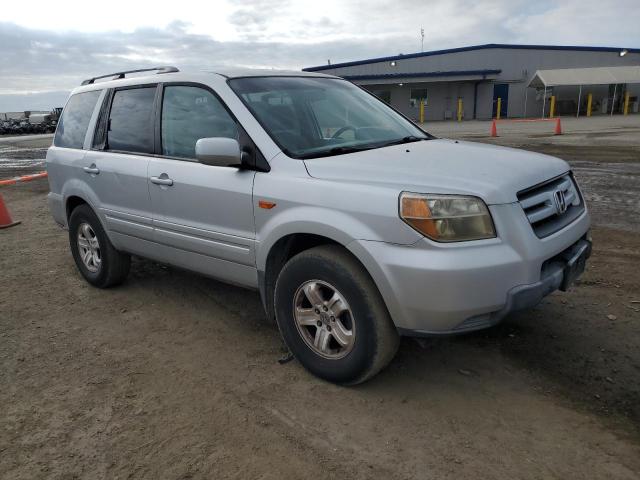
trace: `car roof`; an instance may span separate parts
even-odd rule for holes
[[[114,73],[114,78],[107,80],[100,80],[87,83],[73,89],[72,94],[101,89],[145,84],[150,83],[174,81],[178,81],[182,82],[202,80],[208,76],[215,75],[221,76],[228,79],[237,78],[273,76],[286,76],[305,77],[328,78],[339,78],[334,76],[320,73],[291,70],[262,69],[242,68],[229,68],[227,69],[218,69],[215,71],[188,71],[163,72],[159,73],[131,76],[123,78],[117,78],[118,73]],[[105,79],[112,75],[105,75]]]

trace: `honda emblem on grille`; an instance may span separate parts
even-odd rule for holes
[[[556,206],[557,213],[560,215],[566,212],[566,211],[568,207],[567,205],[564,191],[560,190],[558,190],[554,192],[554,198]]]

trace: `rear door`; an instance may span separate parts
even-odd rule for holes
[[[256,282],[254,247],[255,233],[252,199],[252,191],[255,172],[225,165],[214,166],[201,164],[195,158],[195,143],[199,138],[224,137],[240,139],[246,135],[216,94],[207,87],[196,84],[165,84],[160,95],[157,156],[151,159],[149,165],[150,193],[154,214],[155,238],[158,243],[171,249],[167,261],[183,267],[236,283],[254,286]]]
[[[117,247],[137,253],[145,246],[140,240],[153,241],[152,218],[148,184],[148,174],[149,156],[154,152],[155,118],[155,101],[157,84],[121,88],[110,91],[105,101],[94,139],[92,150],[88,151],[84,160],[86,174],[100,202],[100,210],[112,240]]]

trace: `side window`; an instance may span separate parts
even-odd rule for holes
[[[176,86],[165,86],[163,98],[161,134],[163,155],[190,159],[195,158],[195,144],[200,138],[219,137],[238,138],[238,127],[233,119],[215,95],[202,88],[190,86]]]
[[[154,99],[156,90],[155,86],[121,90],[117,90],[114,94],[110,112],[109,125],[107,136],[107,146],[109,150],[115,150],[131,152],[148,153],[154,153]]]
[[[87,92],[73,95],[68,101],[56,131],[54,141],[54,145],[58,147],[82,149],[89,122],[101,92],[100,90]]]

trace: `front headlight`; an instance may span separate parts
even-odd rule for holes
[[[400,195],[400,217],[409,225],[422,234],[433,240],[440,242],[450,242],[465,241],[494,238],[496,234],[492,219],[485,203],[479,198],[470,196],[418,194],[414,193],[404,192]]]

